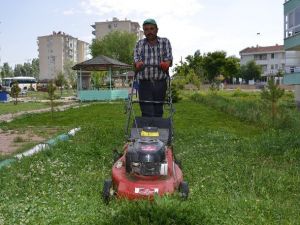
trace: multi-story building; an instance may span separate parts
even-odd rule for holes
[[[133,22],[129,20],[125,19],[126,20],[120,20],[114,17],[112,20],[113,21],[97,22],[93,25],[91,25],[95,30],[91,33],[95,35],[96,39],[102,39],[104,36],[113,31],[127,31],[127,32],[136,34],[136,35],[139,41],[143,36],[143,32],[140,30],[140,26],[138,22]]]
[[[40,69],[40,73],[39,80],[47,80],[54,79],[58,73],[64,71],[64,65],[69,61],[74,63],[78,63],[84,61],[88,59],[88,50],[89,44],[85,42],[66,34],[62,32],[53,32],[53,35],[42,36],[38,37],[39,64]]]
[[[240,51],[241,62],[240,60],[241,65],[245,65],[246,64],[250,61],[254,60],[256,64],[261,66],[262,70],[262,79],[266,80],[271,76],[277,76],[279,72],[283,71],[285,67],[285,55],[284,46],[282,45],[276,45],[272,46],[266,46],[264,47],[260,46],[252,47],[248,47]]]
[[[284,7],[284,47],[287,54],[286,57],[286,63],[284,79],[284,84],[295,85],[295,96],[296,104],[300,110],[300,0],[285,0]]]

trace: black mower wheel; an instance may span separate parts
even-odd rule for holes
[[[111,199],[112,195],[112,180],[110,179],[108,179],[104,181],[103,189],[102,193],[102,197],[105,204],[108,204]]]
[[[179,190],[180,196],[183,200],[187,200],[189,193],[189,187],[187,182],[183,181],[182,181],[179,186]]]

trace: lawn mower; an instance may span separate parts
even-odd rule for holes
[[[172,142],[173,140],[173,109],[170,77],[168,75],[168,86],[167,97],[165,101],[151,101],[133,100],[135,85],[138,80],[135,73],[134,82],[131,88],[126,107],[127,119],[125,130],[125,135],[126,143],[121,154],[114,150],[114,163],[112,169],[112,175],[110,179],[104,181],[102,196],[105,203],[108,203],[113,197],[124,198],[131,200],[140,199],[153,199],[155,195],[161,196],[178,192],[182,199],[187,199],[189,192],[188,183],[183,180],[183,176],[181,168],[181,163],[175,159]],[[151,117],[143,117],[135,116],[133,105],[142,102],[152,104],[163,104],[165,108],[168,108],[169,114],[167,118]],[[137,91],[135,93],[137,97]]]

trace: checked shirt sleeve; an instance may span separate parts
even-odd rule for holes
[[[170,42],[167,38],[165,38],[163,44],[164,46],[165,44],[165,48],[164,48],[165,50],[164,55],[163,57],[164,61],[171,61],[171,65],[172,64],[173,58],[172,52],[172,48]]]
[[[142,52],[143,45],[143,41],[141,40],[139,41],[138,41],[134,50],[134,61],[135,63],[139,61],[143,61]]]

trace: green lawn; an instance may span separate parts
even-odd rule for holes
[[[107,206],[102,203],[100,196],[103,180],[109,178],[112,162],[111,150],[115,148],[122,149],[124,142],[124,123],[123,104],[98,104],[56,113],[52,121],[49,113],[23,117],[8,124],[0,123],[0,128],[6,129],[21,126],[63,126],[66,130],[79,126],[83,129],[68,142],[58,144],[50,151],[42,152],[12,165],[0,171],[0,224],[194,224],[298,224],[300,220],[300,142],[299,134],[291,131],[262,130],[253,125],[244,123],[231,116],[197,103],[185,101],[176,104],[174,148],[178,158],[182,160],[184,176],[190,185],[190,199],[184,203],[176,196],[157,199],[153,202],[130,202],[118,200],[113,201]]]
[[[27,97],[33,98],[39,100],[44,100],[49,98],[48,94],[47,92],[43,92],[40,91],[36,92],[28,92]],[[58,87],[56,91],[55,90],[55,95],[58,97],[63,96],[61,97],[65,97],[74,96],[76,93],[77,92],[71,89],[67,90],[64,89],[62,93],[62,95],[61,96],[61,92]]]
[[[7,103],[0,103],[0,115],[10,113],[16,113],[22,111],[26,111],[50,107],[49,104],[45,103],[35,102],[18,102],[18,103],[16,106],[13,102],[9,102]]]

